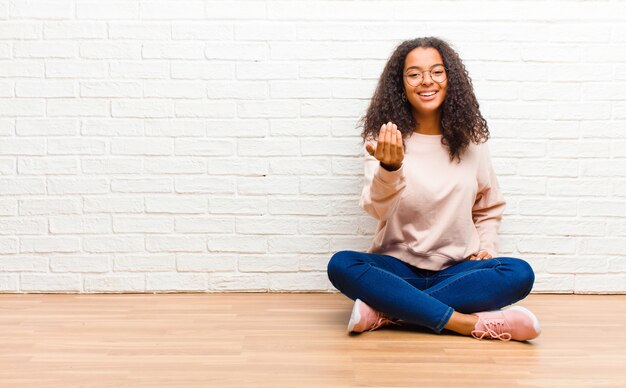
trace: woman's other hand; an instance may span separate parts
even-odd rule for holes
[[[368,142],[366,146],[368,153],[380,161],[382,167],[391,171],[398,170],[402,165],[404,157],[404,149],[402,139],[402,134],[392,122],[389,122],[381,126],[376,146],[375,146]]]
[[[492,256],[486,251],[482,251],[477,254],[479,255],[472,255],[467,259],[470,260],[483,260],[492,258]]]

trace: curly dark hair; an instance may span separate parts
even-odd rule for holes
[[[447,42],[435,37],[425,37],[405,41],[398,45],[390,57],[381,75],[376,89],[366,113],[359,121],[358,127],[363,127],[362,136],[364,142],[369,138],[377,138],[381,125],[390,121],[396,124],[404,139],[411,135],[419,125],[412,114],[412,108],[407,99],[403,101],[402,96],[404,92],[403,75],[405,59],[408,53],[418,47],[428,47],[436,49],[442,57],[448,80],[446,96],[440,108],[441,112],[440,120],[442,135],[442,143],[448,147],[451,162],[456,158],[460,161],[460,157],[471,141],[477,144],[488,141],[489,132],[486,120],[481,115],[470,77],[460,58]]]

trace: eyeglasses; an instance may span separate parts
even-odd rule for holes
[[[419,71],[412,69],[406,74],[404,76],[409,84],[410,85],[415,87],[421,84],[423,80],[423,74],[427,72],[429,73],[432,80],[437,83],[443,83],[446,79],[446,75],[445,66],[439,65],[434,67],[430,70],[423,71]]]

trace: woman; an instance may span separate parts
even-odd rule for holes
[[[498,310],[524,298],[531,292],[535,276],[530,265],[521,259],[498,256],[498,228],[505,205],[491,162],[486,142],[489,136],[488,126],[480,111],[469,76],[457,53],[445,41],[432,37],[406,41],[400,44],[388,60],[366,114],[362,121],[365,147],[365,182],[359,206],[379,221],[375,238],[367,252],[343,251],[334,254],[328,265],[329,280],[341,292],[355,301],[348,327],[349,332],[371,331],[388,324],[417,324],[438,333],[445,329],[473,337],[523,341],[536,338],[541,331],[538,319],[528,310],[519,306]]]

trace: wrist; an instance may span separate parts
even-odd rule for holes
[[[389,171],[397,171],[402,166],[401,162],[399,165],[389,165],[382,162],[380,162],[380,166],[386,170]]]

